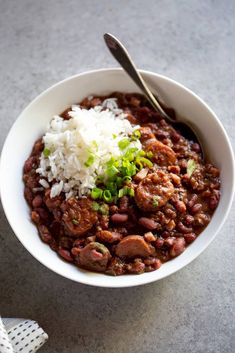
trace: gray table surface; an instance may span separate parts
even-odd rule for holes
[[[106,31],[116,34],[126,43],[139,67],[170,76],[195,91],[216,111],[234,144],[235,138],[234,120],[235,112],[235,54],[235,2],[231,0],[218,0],[114,1],[65,1],[0,0],[0,75],[1,79],[0,130],[0,143],[2,147],[9,128],[22,110],[35,96],[54,83],[69,76],[89,69],[117,66],[105,47],[101,35]],[[178,352],[229,353],[234,350],[234,292],[231,287],[234,283],[234,209],[216,239],[202,255],[181,271],[159,282],[144,286],[126,289],[109,289],[95,288],[77,284],[56,275],[40,264],[23,248],[14,235],[0,207],[0,311],[2,316],[32,318],[38,321],[50,336],[49,342],[39,351],[43,353],[113,352],[127,353],[134,352],[159,353]]]

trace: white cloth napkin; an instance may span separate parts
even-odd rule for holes
[[[48,336],[38,324],[37,322],[31,320],[21,319],[0,319],[0,353],[33,353],[37,351],[47,340]]]

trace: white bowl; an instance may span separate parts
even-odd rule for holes
[[[2,151],[0,169],[0,188],[3,207],[9,222],[17,237],[29,252],[39,261],[50,269],[65,277],[78,282],[95,286],[110,287],[127,287],[149,283],[163,278],[179,270],[196,258],[210,243],[222,226],[227,216],[231,206],[234,189],[234,163],[232,149],[226,133],[223,127],[213,111],[195,94],[180,84],[166,77],[146,71],[140,71],[154,92],[154,87],[160,92],[167,105],[175,108],[178,113],[196,125],[205,141],[204,145],[212,162],[221,170],[221,200],[210,223],[200,236],[179,256],[163,265],[159,270],[139,275],[127,275],[116,277],[94,273],[79,269],[75,266],[65,262],[45,244],[40,239],[35,225],[30,221],[29,210],[23,195],[24,185],[22,181],[22,170],[24,163],[31,151],[33,144],[45,131],[48,123],[54,115],[60,113],[72,104],[80,101],[85,97],[92,94],[101,95],[111,93],[112,91],[137,92],[137,88],[128,76],[120,69],[102,69],[88,72],[71,77],[60,82],[48,89],[36,98],[22,113],[16,121],[10,131],[6,140]]]

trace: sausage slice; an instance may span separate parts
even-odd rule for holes
[[[61,206],[63,213],[62,220],[66,229],[70,235],[75,237],[84,235],[88,230],[90,230],[97,221],[98,217],[97,216],[97,212],[92,209],[92,201],[87,198],[82,198],[78,200],[74,198],[71,198],[66,201]]]
[[[158,169],[155,173],[150,174],[141,181],[138,185],[135,191],[135,199],[137,206],[145,211],[155,211],[167,203],[167,202],[171,197],[174,192],[174,187],[170,180],[168,174]]]
[[[117,256],[122,257],[126,257],[130,258],[137,257],[147,257],[154,254],[154,249],[151,245],[146,242],[142,236],[138,235],[129,235],[121,240],[119,244],[117,246],[115,251]]]
[[[147,143],[146,144],[145,149],[147,152],[150,151],[153,153],[153,161],[159,165],[159,166],[163,166],[174,165],[176,161],[176,155],[172,148],[168,146],[157,140],[151,140]]]
[[[103,272],[106,270],[108,262],[111,256],[109,251],[104,245],[97,242],[91,242],[83,248],[80,252],[78,262],[80,266],[86,269],[98,272]]]

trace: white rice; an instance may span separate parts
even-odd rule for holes
[[[73,106],[70,113],[71,119],[65,120],[58,116],[53,117],[49,125],[48,130],[43,137],[45,148],[51,152],[47,158],[42,152],[40,159],[40,165],[36,172],[41,175],[40,184],[45,188],[49,187],[48,182],[56,181],[51,189],[51,198],[59,195],[62,191],[65,192],[67,198],[74,196],[80,196],[88,194],[93,187],[95,187],[95,182],[98,175],[104,175],[106,168],[106,163],[111,156],[118,157],[123,153],[118,146],[118,142],[140,127],[138,126],[132,126],[125,116],[124,112],[118,108],[115,99],[106,99],[102,105],[88,110],[82,108],[78,106]],[[95,155],[95,159],[92,165],[86,168],[85,164],[88,158],[91,154]],[[140,150],[142,148],[140,141],[133,141],[128,147],[136,147]]]

